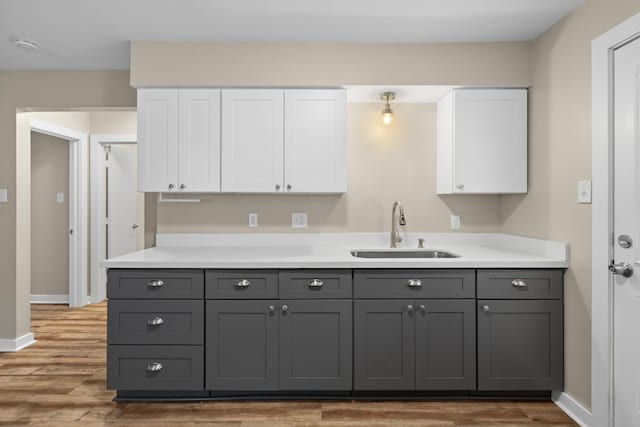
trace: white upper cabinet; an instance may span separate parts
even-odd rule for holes
[[[283,129],[284,111],[284,90],[266,90],[238,89],[238,90],[222,90],[222,192],[274,192],[283,191],[283,181],[284,133]]]
[[[175,191],[178,187],[178,165],[177,161],[179,149],[178,144],[178,106],[179,102],[178,89],[144,89],[137,92],[138,118],[138,190],[150,192]]]
[[[285,153],[284,184],[285,191],[306,193],[317,192],[337,193],[346,192],[347,183],[346,150],[346,94],[344,90],[285,90],[285,108],[284,121],[285,125],[284,140]]]
[[[437,190],[438,194],[467,193],[481,194],[498,193],[527,193],[527,89],[455,89],[447,95],[438,103]]]
[[[148,192],[216,192],[220,190],[220,89],[140,89],[138,95],[138,190]]]

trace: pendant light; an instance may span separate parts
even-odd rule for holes
[[[390,106],[389,101],[395,99],[395,92],[383,92],[379,97],[385,102],[385,106],[382,112],[383,125],[388,126],[393,122],[393,111]]]

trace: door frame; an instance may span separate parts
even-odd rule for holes
[[[87,193],[88,172],[87,151],[87,144],[88,138],[86,134],[41,120],[30,118],[30,131],[55,137],[69,141],[69,230],[73,230],[69,242],[69,307],[80,307],[86,305],[88,300],[86,283],[87,277],[88,208]]]
[[[612,256],[613,234],[613,134],[614,127],[613,96],[613,51],[640,36],[640,14],[636,14],[592,41],[592,177],[593,181],[592,228],[592,368],[591,372],[592,396],[592,425],[613,425],[613,297],[612,278],[607,266]]]
[[[90,304],[98,303],[106,299],[106,270],[100,267],[100,262],[106,258],[106,239],[103,231],[107,223],[105,215],[100,214],[106,210],[105,202],[106,194],[105,190],[106,178],[104,172],[105,165],[104,146],[111,144],[137,144],[137,134],[96,134],[90,136],[91,193],[90,199],[91,207],[91,257]]]

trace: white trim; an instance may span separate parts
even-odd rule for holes
[[[31,131],[41,133],[70,141],[70,158],[69,227],[74,232],[70,234],[69,247],[69,304],[72,308],[86,305],[88,300],[86,289],[87,266],[88,214],[87,188],[88,176],[87,147],[88,138],[86,134],[41,120],[31,118],[30,123]]]
[[[592,176],[593,186],[592,223],[592,368],[591,376],[592,392],[592,423],[597,426],[613,425],[612,396],[612,380],[613,376],[612,359],[612,306],[613,302],[610,281],[611,277],[606,267],[610,259],[611,241],[611,219],[610,215],[611,197],[611,177],[612,107],[612,56],[615,49],[640,33],[640,14],[636,14],[624,22],[592,41]]]
[[[552,400],[556,405],[579,425],[583,427],[588,427],[592,426],[592,414],[581,404],[570,395],[564,392],[558,391],[552,391]]]
[[[69,297],[67,294],[51,295],[41,295],[31,294],[31,304],[65,304],[65,305],[69,303]]]
[[[105,176],[104,172],[105,162],[103,144],[137,144],[137,134],[95,134],[90,136],[91,193],[90,197],[91,211],[91,254],[90,303],[97,303],[103,301],[106,297],[106,270],[100,267],[100,262],[106,258],[106,246],[104,230],[106,223],[106,217],[100,214],[105,212]]]
[[[0,339],[0,352],[16,352],[25,348],[35,343],[36,341],[34,337],[34,334],[30,332],[26,334],[21,337],[14,339]]]

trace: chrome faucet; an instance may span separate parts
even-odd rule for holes
[[[390,248],[396,248],[397,243],[401,242],[402,240],[398,230],[398,225],[402,226],[406,225],[403,206],[399,200],[394,202],[392,209],[392,222],[390,238]],[[397,223],[395,219],[396,215],[396,209],[399,208],[399,219]]]

